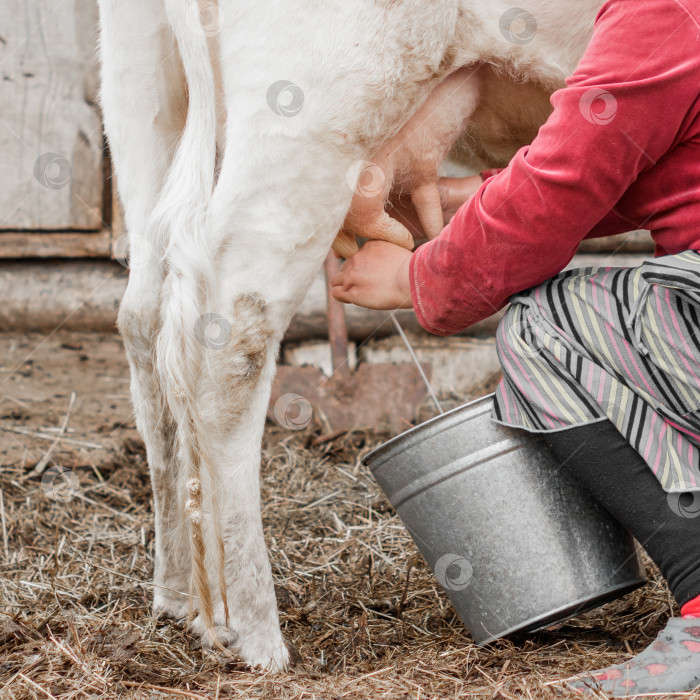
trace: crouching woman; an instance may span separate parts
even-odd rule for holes
[[[520,150],[505,169],[486,179],[458,210],[439,236],[411,253],[387,242],[371,241],[346,263],[333,282],[334,296],[342,301],[380,309],[413,308],[421,324],[433,334],[451,335],[487,317],[510,303],[498,328],[498,350],[504,376],[495,394],[493,420],[541,434],[557,458],[642,544],[665,577],[681,609],[651,646],[626,664],[594,672],[572,685],[583,693],[593,687],[615,695],[690,691],[700,684],[700,619],[700,567],[700,465],[700,0],[652,0],[639,4],[609,0],[600,11],[591,42],[575,72],[552,98],[554,110],[531,145]],[[583,238],[608,236],[638,228],[650,229],[656,243],[656,257],[635,268],[565,269]],[[471,179],[442,189],[465,200],[475,187]]]

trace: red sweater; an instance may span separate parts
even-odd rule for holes
[[[438,238],[418,248],[410,262],[413,307],[422,325],[433,334],[448,335],[472,325],[502,308],[512,294],[537,285],[566,268],[583,238],[609,235],[641,228],[650,229],[657,244],[657,255],[674,254],[689,249],[700,250],[700,0],[608,0],[597,16],[592,40],[575,72],[551,98],[554,110],[530,146],[520,149],[506,169],[486,181],[475,195],[460,208]]]

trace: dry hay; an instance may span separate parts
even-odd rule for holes
[[[263,513],[284,632],[297,665],[282,675],[246,670],[240,662],[201,649],[179,623],[152,620],[150,613],[153,531],[151,495],[142,443],[128,436],[100,461],[63,457],[63,461],[79,478],[80,489],[67,504],[48,499],[37,478],[25,478],[32,464],[5,464],[0,472],[4,530],[0,548],[0,698],[186,698],[353,699],[544,698],[573,697],[555,681],[585,669],[620,661],[647,645],[673,609],[669,591],[652,570],[652,582],[640,591],[552,631],[536,635],[523,642],[500,641],[488,649],[476,648],[400,523],[360,459],[380,438],[360,431],[314,445],[314,436],[267,426],[262,473]]]

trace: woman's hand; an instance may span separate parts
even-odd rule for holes
[[[442,177],[438,182],[438,188],[441,200],[444,220],[446,223],[450,221],[460,207],[474,195],[482,185],[483,181],[480,175],[475,175],[462,178],[454,178]]]
[[[351,303],[371,309],[388,310],[403,308],[412,308],[409,274],[409,265],[412,253],[396,245],[383,241],[367,241],[359,251],[345,262],[340,271],[331,281],[332,293],[335,298],[344,303]]]
[[[483,183],[480,175],[461,178],[440,178],[437,183],[437,189],[439,193],[442,210],[443,223],[448,223],[460,207],[477,192]],[[390,197],[391,206],[387,210],[389,215],[407,228],[415,239],[419,240],[427,237],[416,210],[408,195],[394,193]]]

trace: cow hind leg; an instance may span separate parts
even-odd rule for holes
[[[177,488],[175,427],[154,367],[155,344],[160,324],[159,299],[163,281],[159,245],[155,234],[148,230],[147,222],[159,194],[159,189],[172,159],[174,145],[181,130],[187,106],[179,57],[166,23],[161,0],[100,0],[101,108],[128,232],[129,283],[119,311],[118,325],[124,341],[131,372],[131,390],[137,426],[146,446],[154,494],[155,534],[154,611],[175,618],[185,617],[190,606],[188,593],[190,557]],[[118,240],[117,256],[125,255],[125,246]]]
[[[334,3],[325,16],[278,0],[263,5],[221,2],[222,76],[226,108],[225,153],[206,219],[206,235],[165,253],[169,271],[162,294],[169,321],[162,326],[158,343],[159,362],[183,437],[183,460],[188,464],[188,514],[199,552],[192,562],[201,608],[193,626],[206,640],[213,628],[220,642],[230,644],[248,664],[279,670],[287,664],[288,654],[279,627],[272,573],[263,537],[259,488],[261,440],[280,339],[342,224],[357,184],[358,162],[367,162],[385,140],[400,127],[450,68],[445,62],[458,5],[452,0],[405,6],[372,2]],[[418,24],[423,30],[408,50],[404,40]],[[367,26],[391,27],[368,37]],[[402,71],[396,69],[397,55],[407,63]],[[339,40],[327,42],[329,32]]]

